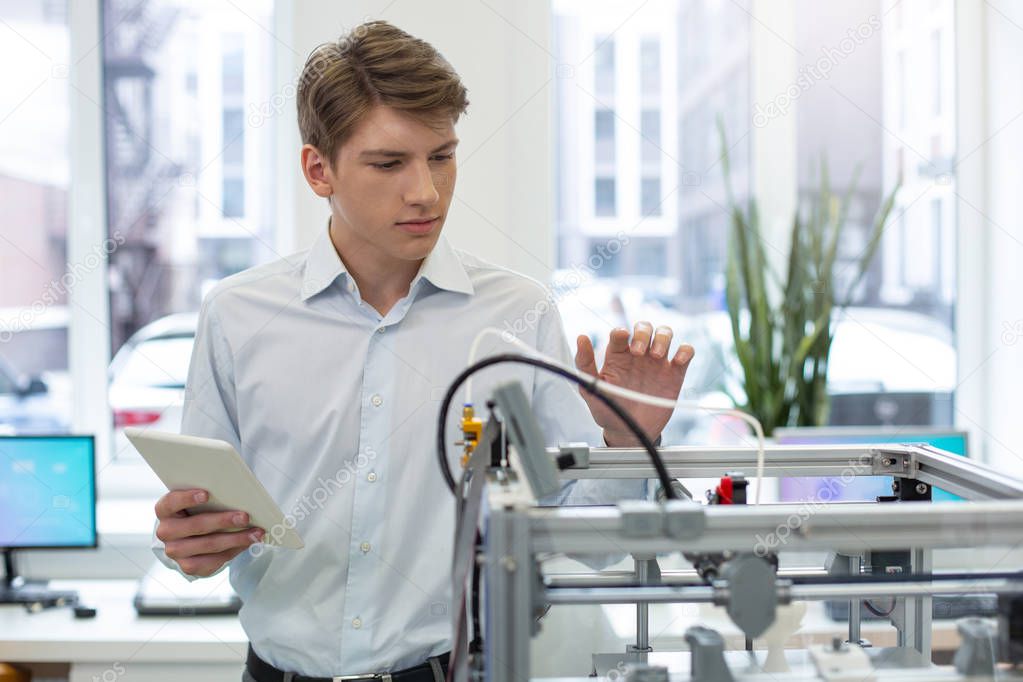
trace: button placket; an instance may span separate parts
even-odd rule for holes
[[[363,407],[360,422],[359,452],[380,448],[375,457],[381,458],[372,465],[373,469],[360,472],[355,479],[354,504],[350,533],[348,578],[346,586],[350,601],[346,609],[350,636],[347,644],[357,649],[366,645],[365,638],[370,637],[375,627],[372,618],[363,620],[362,615],[370,605],[361,599],[377,581],[377,558],[373,556],[380,548],[376,519],[384,512],[379,508],[383,503],[382,490],[374,484],[386,474],[386,441],[390,420],[384,394],[392,379],[391,356],[382,345],[383,338],[377,335],[386,329],[382,327],[371,331],[363,376],[362,393]]]

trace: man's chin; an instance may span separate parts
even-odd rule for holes
[[[427,234],[419,236],[403,235],[403,238],[399,240],[399,249],[401,258],[409,260],[420,260],[428,256],[432,251],[440,237],[440,231],[439,229]]]

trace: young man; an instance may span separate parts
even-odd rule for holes
[[[306,541],[300,552],[256,544],[266,529],[250,529],[243,513],[184,514],[203,498],[200,491],[171,491],[157,502],[156,548],[161,560],[191,576],[209,576],[230,563],[232,584],[245,603],[239,616],[252,644],[245,679],[265,680],[389,673],[402,682],[429,682],[442,673],[437,657],[451,648],[450,569],[454,505],[435,461],[434,438],[440,399],[453,378],[466,366],[470,344],[484,326],[523,328],[522,341],[564,361],[571,361],[559,318],[540,284],[452,248],[441,235],[455,186],[455,124],[467,106],[466,91],[453,69],[431,46],[383,22],[372,22],[312,52],[297,90],[302,168],[311,190],[329,201],[330,219],[309,251],[223,280],[204,300],[186,391],[182,432],[225,440],[237,448]],[[519,365],[488,369],[475,379],[474,398],[483,404],[495,384],[513,377],[523,384],[550,442],[585,441],[622,447],[636,442],[602,406],[560,378]],[[639,323],[634,330],[613,329],[600,376],[612,383],[676,399],[693,352],[689,345],[667,358],[672,330]],[[643,495],[642,483],[598,481],[567,486],[559,502],[589,503]],[[629,403],[631,413],[653,439],[658,436],[671,411]],[[589,338],[579,337],[575,362],[584,371],[598,375]],[[484,353],[510,349],[497,338],[482,346]],[[457,414],[451,414],[451,433],[457,432]]]

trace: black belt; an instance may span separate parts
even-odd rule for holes
[[[435,682],[435,676],[432,664],[428,661],[423,664],[392,673],[382,673],[355,675],[343,675],[330,678],[312,677],[300,675],[295,675],[291,678],[292,682],[333,682],[337,680],[356,682],[371,682],[375,680],[385,682]],[[258,682],[283,682],[286,673],[263,660],[256,654],[250,644],[248,651],[246,667],[249,674]],[[436,657],[440,665],[445,676],[448,669],[449,652]]]

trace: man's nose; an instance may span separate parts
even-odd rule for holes
[[[427,163],[413,163],[413,169],[405,195],[406,204],[430,205],[435,204],[439,199],[439,194],[435,185],[433,175]]]

